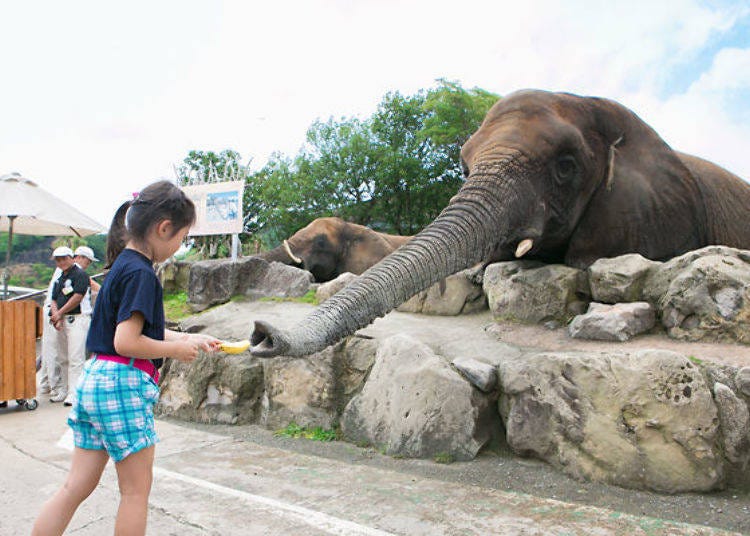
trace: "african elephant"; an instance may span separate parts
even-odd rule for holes
[[[330,281],[345,272],[349,272],[359,275],[409,240],[411,236],[391,235],[377,232],[365,226],[347,222],[337,217],[326,217],[316,219],[284,241],[282,245],[258,256],[270,262],[275,261],[300,267],[312,273],[316,280],[320,282]]]
[[[493,106],[478,129],[461,149],[461,161],[467,181],[437,218],[413,239],[311,313],[304,321],[285,332],[259,320],[252,335],[254,356],[305,355],[318,351],[365,326],[440,279],[476,263],[509,260],[519,256],[584,268],[597,259],[635,252],[653,260],[663,260],[713,243],[750,249],[750,184],[710,162],[672,150],[653,130],[631,111],[612,100],[530,90],[510,94]]]

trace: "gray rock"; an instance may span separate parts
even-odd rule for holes
[[[345,272],[334,279],[330,281],[320,284],[316,291],[316,299],[318,303],[322,303],[341,290],[346,286],[360,277],[350,272]]]
[[[588,273],[592,299],[599,302],[612,304],[622,302],[636,302],[641,300],[642,292],[647,276],[662,263],[649,260],[638,254],[627,254],[615,258],[599,259],[588,268]]]
[[[499,430],[500,423],[494,408],[493,399],[475,389],[427,346],[405,335],[397,335],[382,342],[377,354],[376,362],[363,389],[347,406],[341,418],[341,427],[344,437],[349,441],[374,445],[391,455],[423,458],[446,456],[456,460],[469,460],[475,457],[480,448],[491,439],[494,429]]]
[[[597,340],[626,341],[637,335],[648,331],[655,326],[655,312],[652,306],[646,302],[621,303],[613,305],[601,304],[592,302],[587,313],[575,317],[568,327],[568,332],[571,337],[576,338]]]
[[[462,314],[467,314],[486,309],[487,305],[485,296],[482,287],[482,268],[481,265],[459,272],[432,286],[428,289],[417,294],[398,307],[398,311],[432,315],[451,316]]]
[[[498,320],[504,320],[531,323],[543,323],[554,320],[566,324],[574,316],[571,311],[580,311],[580,302],[589,302],[588,285],[585,272],[562,265],[542,265],[533,261],[514,261],[489,265],[485,270],[483,285],[490,309]]]
[[[661,264],[648,274],[643,291],[643,299],[655,305],[658,309],[659,303],[667,293],[672,282],[675,278],[697,260],[707,256],[716,256],[736,259],[744,263],[750,262],[750,251],[731,248],[724,246],[708,246],[703,248],[686,253]]]
[[[228,259],[202,261],[193,263],[190,272],[190,279],[188,295],[188,303],[196,312],[217,304],[226,303],[233,296],[246,296],[251,298],[270,297],[301,297],[309,290],[313,280],[312,274],[294,267],[275,262],[269,263],[257,257],[246,257],[235,262]]]
[[[292,423],[308,428],[319,427],[330,430],[338,420],[336,396],[337,392],[334,359],[334,348],[329,348],[321,352],[302,358],[280,357],[264,361],[264,385],[263,406],[260,424],[269,429],[281,429]]]
[[[682,355],[666,351],[646,350],[633,354],[537,353],[518,361],[504,362],[500,368],[501,397],[499,407],[506,427],[508,444],[515,452],[540,458],[576,478],[608,482],[620,486],[669,492],[709,490],[722,485],[724,476],[722,457],[717,450],[718,426],[717,410],[706,382],[698,369]]]
[[[472,384],[482,391],[488,393],[494,390],[497,386],[497,374],[496,367],[474,359],[466,358],[460,358],[453,361],[453,364],[460,373]]]
[[[189,288],[189,274],[193,263],[185,261],[173,261],[162,263],[157,269],[157,274],[159,277],[165,293],[187,292]]]
[[[719,246],[712,246],[689,253],[665,263],[651,274],[644,289],[644,295],[649,302],[656,305],[660,313],[662,324],[671,337],[690,340],[723,340],[749,343],[750,339],[750,252]]]
[[[750,367],[743,367],[737,371],[735,380],[737,384],[739,390],[745,397],[750,397]]]
[[[188,364],[172,360],[168,360],[168,368],[164,370],[160,398],[155,410],[156,414],[179,418],[191,421],[209,423],[242,424],[257,422],[260,415],[262,394],[264,390],[263,368],[260,362],[247,354],[230,356],[226,354],[202,355],[192,363]]]
[[[750,412],[746,403],[738,398],[728,386],[717,382],[714,386],[714,395],[719,414],[721,430],[724,444],[724,454],[730,462],[738,465],[741,471],[746,471],[750,458]]]

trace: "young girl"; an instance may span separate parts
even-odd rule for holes
[[[153,406],[158,398],[158,370],[164,356],[191,363],[200,351],[217,351],[220,341],[211,336],[173,332],[165,329],[162,288],[153,268],[153,263],[163,262],[176,252],[195,220],[195,207],[179,188],[167,181],[160,181],[149,186],[117,210],[108,235],[107,262],[111,267],[95,304],[86,346],[94,355],[86,364],[77,388],[76,401],[67,421],[74,431],[75,445],[70,471],[64,485],[44,506],[33,527],[33,535],[59,535],[63,533],[78,506],[96,487],[109,457],[115,462],[121,497],[115,525],[115,534],[145,535],[155,444],[158,440],[154,430]]]

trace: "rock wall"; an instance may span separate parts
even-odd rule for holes
[[[685,355],[663,350],[588,352],[546,352],[499,343],[488,331],[456,331],[455,322],[447,318],[400,315],[381,319],[379,328],[347,339],[323,352],[302,358],[257,359],[247,354],[202,356],[193,366],[172,361],[164,376],[157,413],[200,422],[253,423],[277,430],[293,422],[306,427],[340,428],[345,441],[371,445],[393,456],[469,460],[494,440],[504,441],[516,455],[536,457],[576,478],[601,481],[625,487],[670,492],[714,490],[730,485],[750,488],[750,368],[700,364]],[[259,315],[251,303],[232,303],[187,320],[182,327],[189,331],[205,331],[223,338],[249,327],[250,317]]]

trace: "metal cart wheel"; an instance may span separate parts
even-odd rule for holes
[[[35,410],[38,406],[38,401],[35,399],[30,399],[32,400],[27,400],[25,403],[25,407],[26,409],[31,411]]]

